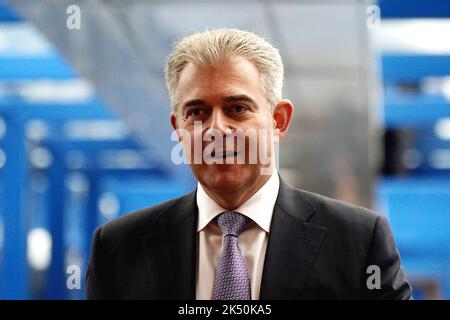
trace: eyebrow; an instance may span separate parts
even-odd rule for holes
[[[250,103],[256,106],[256,102],[250,97],[244,94],[241,95],[237,95],[229,96],[223,99],[224,104],[225,103],[240,102],[245,102]],[[204,100],[198,99],[192,99],[183,104],[182,108],[184,109],[186,108],[200,106],[208,106],[208,105]]]
[[[206,106],[207,104],[206,102],[200,99],[192,99],[194,100],[190,100],[183,104],[182,108],[184,109],[186,108],[198,106]]]
[[[225,103],[236,102],[245,102],[250,103],[254,105],[256,105],[256,102],[250,97],[244,94],[240,95],[236,95],[227,97],[223,100]]]

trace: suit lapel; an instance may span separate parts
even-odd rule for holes
[[[308,222],[310,218],[314,215],[316,209],[312,206],[301,192],[288,185],[280,178],[280,188],[273,214],[267,250],[265,259],[260,292],[260,299],[298,299],[307,282],[311,270],[325,235],[326,231],[325,227]]]
[[[150,291],[149,295],[154,298],[159,299],[195,299],[196,271],[196,253],[197,247],[196,243],[197,213],[197,206],[195,202],[196,191],[194,191],[183,197],[171,207],[160,215],[158,222],[153,224],[153,228],[143,236],[142,241],[143,249],[146,259],[146,265],[149,283],[147,285]]]

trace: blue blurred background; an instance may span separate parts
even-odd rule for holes
[[[170,140],[169,103],[163,77],[164,62],[173,42],[192,32],[217,27],[234,27],[255,31],[280,48],[286,71],[284,95],[296,104],[296,113],[292,128],[280,149],[279,171],[284,178],[298,187],[369,207],[388,217],[407,273],[412,282],[415,299],[450,299],[450,1],[401,0],[359,1],[212,1],[164,1],[122,0],[62,1],[0,0],[0,299],[84,299],[84,277],[93,232],[97,226],[132,211],[178,196],[195,188],[196,182],[186,167],[172,163],[170,155],[175,142]],[[75,275],[73,266],[80,269],[80,287],[67,283],[70,276]],[[79,9],[79,21],[70,20]]]

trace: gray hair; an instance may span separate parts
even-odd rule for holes
[[[165,70],[166,83],[171,101],[172,109],[176,109],[176,90],[178,83],[180,74],[185,66],[190,63],[206,68],[210,68],[229,58],[237,56],[243,57],[254,63],[260,74],[262,81],[262,86],[272,113],[277,103],[281,98],[283,82],[283,64],[278,50],[262,38],[251,32],[234,29],[217,29],[193,34],[184,38],[178,42],[172,52],[169,56]]]

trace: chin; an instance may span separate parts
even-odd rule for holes
[[[202,176],[199,180],[210,189],[218,191],[235,191],[240,189],[247,184],[247,180],[249,179],[249,175],[242,171],[237,168],[214,168],[214,170],[204,170],[200,175]]]

